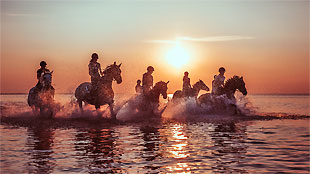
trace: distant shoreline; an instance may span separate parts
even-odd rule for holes
[[[251,93],[248,95],[280,95],[284,96],[287,95],[286,96],[290,95],[297,96],[309,96],[310,94],[310,93],[291,93],[285,94],[281,93]],[[28,93],[0,93],[0,95],[28,95]],[[56,94],[65,95],[74,95],[74,93],[58,93]],[[121,94],[125,94],[123,93],[118,93]]]

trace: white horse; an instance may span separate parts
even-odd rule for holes
[[[202,105],[211,106],[212,109],[216,111],[227,111],[230,113],[235,115],[242,114],[240,110],[237,106],[236,101],[234,94],[238,89],[245,97],[247,94],[247,90],[245,86],[245,81],[244,83],[243,77],[235,76],[233,76],[233,77],[227,80],[224,85],[218,88],[218,92],[215,94],[206,93],[208,94],[202,94],[198,99],[198,103],[201,107]]]
[[[56,106],[54,100],[55,89],[51,86],[52,80],[52,72],[45,72],[41,77],[41,85],[42,85],[41,89],[37,89],[37,87],[34,87],[30,89],[28,96],[28,104],[33,110],[34,111],[40,110],[40,115],[42,116],[44,115],[50,117],[54,116],[56,113]]]
[[[94,105],[96,109],[99,109],[101,105],[109,104],[112,119],[116,119],[116,116],[113,110],[114,102],[114,93],[112,88],[112,84],[113,80],[116,80],[117,84],[120,84],[122,81],[121,73],[121,69],[120,68],[121,64],[117,65],[115,61],[114,64],[107,66],[107,67],[104,71],[104,76],[101,77],[98,83],[96,96],[91,96],[90,92],[92,88],[92,84],[88,82],[85,82],[81,84],[76,88],[75,92],[75,96],[80,107],[81,111],[83,111],[82,104],[82,102]]]

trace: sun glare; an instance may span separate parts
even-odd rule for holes
[[[183,47],[178,43],[177,43],[175,47],[174,47],[170,50],[167,52],[166,57],[167,62],[172,66],[176,68],[180,68],[187,64],[189,62],[190,58],[189,54],[185,48]]]

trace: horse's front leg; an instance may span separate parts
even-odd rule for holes
[[[39,115],[39,108],[33,105],[32,107],[31,105],[31,107],[33,114],[38,115]]]
[[[109,105],[111,116],[112,121],[113,120],[118,120],[116,118],[116,114],[113,109],[114,107],[114,102],[110,103]]]

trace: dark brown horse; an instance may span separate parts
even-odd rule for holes
[[[244,77],[234,76],[232,78],[228,79],[225,83],[223,87],[219,87],[218,89],[218,93],[216,94],[211,94],[209,93],[201,95],[198,99],[198,104],[202,105],[203,104],[214,107],[215,108],[219,108],[224,109],[230,106],[237,109],[234,95],[237,89],[238,90],[244,95],[247,95],[247,91],[243,78]],[[225,102],[227,101],[226,99],[231,102]]]
[[[172,101],[176,101],[174,100],[187,97],[192,97],[197,98],[198,94],[199,94],[200,90],[204,90],[209,91],[209,89],[207,85],[201,80],[200,80],[196,82],[190,90],[186,93],[185,92],[181,90],[177,90],[173,95]]]
[[[141,109],[144,111],[149,110],[147,111],[151,111],[154,113],[155,110],[158,109],[159,103],[159,98],[161,94],[165,100],[166,98],[167,100],[167,89],[168,89],[167,85],[169,82],[170,81],[166,82],[160,81],[161,82],[157,82],[153,88],[148,92],[150,93],[144,94],[143,99],[140,105]]]
[[[136,95],[131,98],[124,104],[122,106],[119,110],[117,114],[117,119],[124,121],[132,120],[133,121],[146,119],[148,120],[152,117],[158,119],[161,115],[164,110],[159,111],[159,107],[160,95],[162,95],[164,99],[167,99],[167,84],[170,82],[165,82],[161,81],[156,83],[154,87],[146,94],[140,94]]]
[[[116,80],[117,84],[120,84],[122,81],[121,73],[121,69],[120,68],[121,64],[117,65],[115,61],[114,64],[107,66],[107,67],[104,71],[104,76],[101,77],[97,87],[97,95],[94,97],[90,95],[91,87],[92,89],[92,84],[89,82],[85,82],[79,85],[76,90],[75,92],[75,96],[79,105],[80,109],[83,111],[82,107],[82,103],[83,101],[89,104],[95,105],[96,109],[99,109],[101,105],[109,104],[107,105],[109,105],[112,118],[115,119],[115,115],[113,111],[114,100],[114,93],[112,88],[112,84],[113,80]]]

